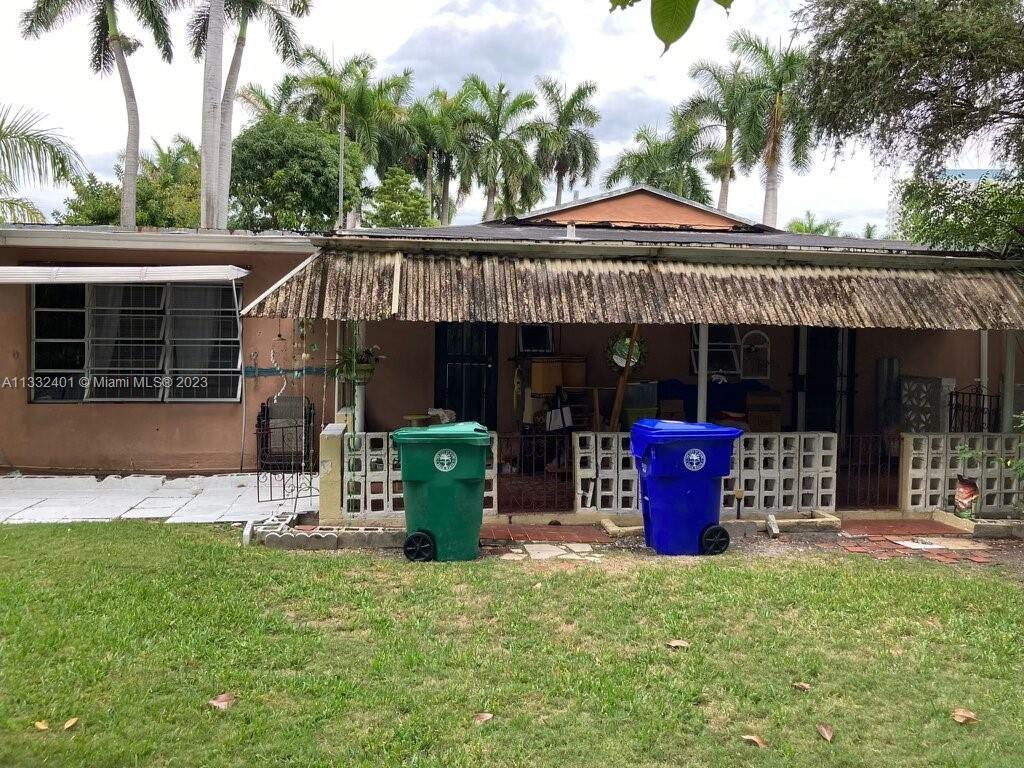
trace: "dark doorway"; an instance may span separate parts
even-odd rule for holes
[[[805,385],[805,430],[810,431],[836,431],[836,426],[839,364],[839,330],[834,328],[807,328],[807,361]]]
[[[498,340],[497,325],[492,323],[437,323],[435,331],[435,368],[436,374],[435,389],[437,406],[454,410],[459,421],[476,421],[493,430],[497,425],[497,352]]]

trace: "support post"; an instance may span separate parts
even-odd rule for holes
[[[806,326],[800,326],[798,333],[798,379],[800,387],[797,393],[797,412],[796,417],[797,431],[804,431],[806,422],[806,389],[807,359],[807,345],[808,335]]]
[[[708,354],[709,332],[708,324],[703,323],[699,325],[698,336],[697,409],[697,422],[706,422],[708,416],[707,412],[708,398]]]
[[[341,387],[342,377],[340,373],[334,377],[334,409],[335,415],[334,422],[338,421],[338,413],[341,407]],[[342,348],[342,329],[343,321],[339,319],[335,321],[335,362],[339,360]]]
[[[1014,330],[1005,330],[1004,335],[1004,360],[1002,386],[1001,411],[1001,432],[1006,433],[1013,431],[1014,402],[1017,334]]]
[[[354,386],[354,397],[353,401],[354,409],[354,424],[356,433],[360,433],[365,432],[365,383],[356,383]],[[361,349],[365,346],[366,332],[366,325],[365,321],[360,321],[355,325],[353,343],[357,349]]]

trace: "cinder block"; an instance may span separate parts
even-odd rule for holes
[[[592,455],[596,455],[595,433],[591,432],[575,432],[571,434],[574,454],[578,456],[583,454]]]
[[[366,451],[368,456],[383,456],[387,454],[390,440],[390,435],[386,432],[370,432],[365,433]]]

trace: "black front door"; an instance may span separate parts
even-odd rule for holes
[[[839,330],[834,328],[812,328],[807,328],[807,361],[805,385],[805,430],[810,431],[835,431],[836,426],[839,362]]]
[[[435,333],[436,359],[435,398],[438,406],[454,410],[459,421],[476,421],[493,430],[497,425],[497,325],[492,323],[437,323]]]

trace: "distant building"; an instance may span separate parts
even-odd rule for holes
[[[900,194],[903,179],[896,179],[891,183],[887,211],[887,217],[886,224],[887,228],[886,237],[899,237],[899,222],[901,217]],[[944,177],[962,179],[973,184],[979,183],[982,178],[998,176],[1002,170],[997,168],[949,168],[944,171]]]

